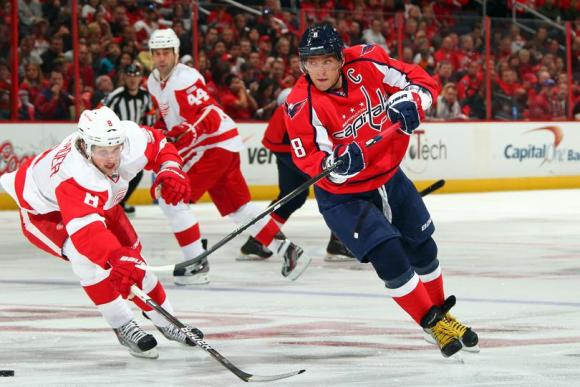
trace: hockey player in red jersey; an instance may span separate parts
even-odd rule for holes
[[[184,168],[191,182],[192,191],[189,201],[195,203],[207,191],[222,216],[228,216],[237,224],[245,223],[260,214],[260,208],[250,201],[250,193],[240,168],[240,154],[243,144],[235,123],[209,94],[203,76],[195,69],[178,63],[180,41],[172,29],[156,30],[151,36],[149,46],[155,67],[148,79],[148,88],[160,114],[157,126],[165,130],[166,137],[174,143],[184,161]],[[282,275],[294,280],[305,270],[310,261],[301,248],[284,237],[276,223],[269,215],[248,229],[257,243],[250,241],[241,249],[245,257],[254,254],[266,259],[273,253],[262,246],[266,246],[283,258]],[[167,216],[186,260],[203,253],[200,237],[199,223],[187,205],[167,206],[161,200],[160,205]],[[187,269],[174,272],[176,284],[207,283],[208,261],[205,257]],[[244,247],[255,247],[249,250]]]
[[[292,160],[290,143],[288,137],[285,120],[286,113],[283,107],[291,88],[282,90],[277,99],[278,106],[270,119],[262,141],[263,145],[275,155],[278,174],[278,179],[279,193],[275,201],[279,200],[286,196],[299,186],[311,178],[300,170]],[[325,262],[335,262],[354,261],[356,260],[352,254],[336,236],[333,232],[326,248]],[[309,190],[305,190],[284,205],[278,208],[272,213],[272,217],[282,226],[294,212],[298,210],[306,201],[309,194]]]
[[[130,121],[120,121],[114,112],[106,106],[95,110],[86,110],[81,114],[77,132],[70,135],[59,144],[25,163],[17,171],[0,176],[0,184],[17,203],[20,209],[21,226],[25,237],[35,246],[48,253],[69,261],[84,290],[116,334],[120,343],[128,348],[133,356],[157,359],[156,339],[138,326],[126,301],[130,294],[130,287],[135,284],[144,291],[157,303],[172,313],[172,307],[161,284],[153,273],[141,270],[138,265],[146,262],[141,255],[141,242],[123,209],[119,204],[127,191],[129,181],[143,169],[153,170],[158,174],[151,190],[160,192],[162,198],[174,205],[188,196],[190,189],[188,180],[181,169],[181,160],[174,146],[168,143],[160,131],[138,125]],[[155,325],[166,338],[185,344],[194,345],[183,333],[150,307],[135,297],[133,301]]]
[[[344,49],[341,38],[330,24],[311,26],[300,39],[299,52],[304,76],[298,80],[286,102],[286,121],[295,162],[301,170],[311,176],[317,175],[326,167],[340,160],[341,164],[315,186],[315,193],[320,211],[328,225],[361,262],[370,262],[386,286],[388,295],[424,329],[432,342],[436,342],[444,356],[450,356],[462,349],[477,351],[478,337],[474,331],[457,321],[448,311],[455,303],[455,296],[445,299],[441,269],[437,257],[437,247],[432,237],[434,226],[429,213],[414,186],[399,167],[409,143],[409,137],[420,124],[426,110],[437,96],[436,85],[432,78],[418,66],[406,64],[390,58],[382,48],[372,45],[359,45]],[[386,134],[379,143],[367,148],[365,143],[396,122],[401,126],[398,131]]]

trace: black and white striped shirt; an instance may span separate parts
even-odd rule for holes
[[[135,96],[133,96],[127,91],[125,87],[119,87],[112,92],[103,99],[102,103],[110,108],[118,115],[121,120],[129,120],[141,125],[151,125],[154,120],[154,115],[148,114],[153,108],[150,94],[144,88],[140,88]]]

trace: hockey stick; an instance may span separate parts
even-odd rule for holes
[[[439,180],[419,192],[421,196],[422,197],[423,197],[441,188],[445,185],[445,180],[441,179]]]
[[[315,183],[326,177],[335,169],[343,163],[339,160],[325,169],[319,174],[313,177],[300,185],[287,195],[271,205],[254,218],[234,230],[208,249],[194,258],[179,263],[161,266],[137,265],[143,270],[147,270],[156,272],[163,271],[172,271],[185,268],[193,264],[210,255],[260,220],[281,207]],[[380,141],[386,136],[396,131],[400,125],[396,123],[383,130],[380,134],[369,140],[364,145],[367,149]]]
[[[175,326],[200,348],[208,353],[222,365],[241,379],[246,382],[265,382],[288,378],[305,372],[305,369],[282,374],[261,376],[247,373],[238,368],[226,358],[208,344],[201,338],[196,335],[184,324],[154,301],[144,292],[135,285],[132,285],[131,292],[142,301],[151,307],[166,318],[169,322]]]

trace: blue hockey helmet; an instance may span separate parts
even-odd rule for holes
[[[302,62],[307,58],[313,56],[318,56],[332,54],[340,61],[343,59],[343,55],[342,51],[344,47],[344,42],[334,27],[328,23],[324,23],[310,26],[302,36],[299,45],[299,55]]]

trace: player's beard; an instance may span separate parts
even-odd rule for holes
[[[172,67],[168,72],[166,76],[163,76],[160,71],[156,66],[152,72],[153,74],[154,79],[160,83],[168,82],[167,81],[175,70],[177,66],[178,62],[178,60],[177,55],[175,61],[175,62]]]

